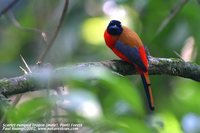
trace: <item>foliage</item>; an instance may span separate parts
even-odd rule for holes
[[[156,108],[154,112],[149,112],[146,104],[146,100],[139,76],[124,77],[111,73],[107,70],[97,68],[93,68],[88,70],[81,70],[77,72],[71,72],[65,77],[61,77],[67,90],[67,94],[62,97],[50,94],[45,92],[41,98],[33,98],[29,101],[22,99],[23,102],[16,107],[9,109],[6,121],[17,123],[47,121],[54,119],[51,115],[58,103],[64,108],[64,117],[66,121],[82,122],[88,130],[95,132],[139,132],[143,133],[154,132],[166,133],[173,132],[177,133],[182,132],[195,133],[200,131],[200,127],[195,120],[200,118],[200,108],[198,95],[200,86],[198,82],[169,76],[150,76],[151,79]],[[200,19],[199,14],[200,10],[200,6],[196,0],[189,1],[184,4],[172,20],[158,33],[159,27],[180,1],[170,0],[105,0],[87,0],[83,1],[77,0],[70,0],[69,9],[66,15],[64,23],[53,46],[50,50],[45,61],[50,63],[57,67],[83,62],[106,60],[117,58],[105,45],[103,38],[103,34],[110,19],[119,19],[124,24],[132,28],[139,34],[145,45],[153,56],[164,57],[177,57],[174,51],[182,57],[199,64],[200,29],[199,27]],[[12,8],[12,12],[6,14],[0,17],[0,78],[11,77],[23,74],[18,67],[23,65],[19,55],[23,56],[29,65],[35,65],[40,54],[46,47],[40,33],[16,27],[12,19],[16,20],[22,27],[34,28],[47,33],[48,40],[52,35],[62,10],[64,1],[35,0],[33,1],[21,1]],[[94,118],[87,114],[95,110],[98,110]],[[69,106],[62,103],[66,100],[72,102]],[[91,108],[84,110],[88,102]],[[0,5],[1,10],[5,4],[5,0]],[[192,125],[188,124],[189,120],[195,123]],[[53,97],[46,96],[47,94]]]

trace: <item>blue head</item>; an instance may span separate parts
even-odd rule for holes
[[[120,35],[122,33],[123,29],[120,21],[116,20],[111,20],[107,28],[108,33],[112,35]]]

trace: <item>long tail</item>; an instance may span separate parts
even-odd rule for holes
[[[154,110],[154,101],[152,93],[152,90],[150,84],[151,86],[148,74],[145,73],[146,74],[142,73],[144,74],[141,74],[142,81],[144,86],[145,91],[149,106],[150,109],[153,110]]]

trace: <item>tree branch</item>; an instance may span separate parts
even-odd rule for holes
[[[7,96],[26,92],[31,91],[39,90],[48,88],[49,81],[53,81],[58,78],[59,80],[59,78],[55,76],[61,74],[61,76],[66,77],[69,75],[69,72],[74,71],[75,72],[79,70],[85,70],[83,69],[88,68],[105,67],[110,69],[113,71],[118,73],[122,75],[128,75],[137,74],[137,73],[133,66],[123,61],[119,60],[109,60],[111,61],[94,62],[84,63],[75,65],[71,67],[70,67],[58,68],[54,70],[52,68],[50,71],[46,71],[47,67],[39,72],[31,73],[33,74],[24,75],[17,77],[6,79],[1,79],[0,82],[0,93],[1,93]],[[188,62],[184,62],[183,60],[174,58],[157,58],[149,56],[149,74],[152,75],[162,75],[162,74],[174,76],[178,76],[191,79],[200,82],[200,66],[196,64]]]
[[[0,12],[0,18],[1,16],[2,15],[4,14],[11,9],[15,4],[16,6],[16,3],[20,0],[14,0],[11,2]]]
[[[69,0],[65,0],[64,6],[62,12],[60,19],[57,26],[56,27],[56,28],[52,37],[46,48],[41,54],[39,57],[37,64],[38,64],[42,63],[46,56],[48,52],[52,46],[57,36],[62,24],[64,20],[65,14],[66,13],[68,8]]]
[[[163,21],[159,27],[156,33],[156,35],[159,35],[160,32],[163,31],[163,30],[168,24],[178,13],[186,4],[189,0],[180,0],[170,11],[168,15]]]

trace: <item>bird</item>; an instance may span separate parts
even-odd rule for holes
[[[107,46],[120,58],[126,62],[127,62],[135,67],[138,73],[140,74],[144,88],[146,94],[148,105],[151,111],[153,111],[155,107],[154,106],[154,100],[152,92],[151,85],[149,77],[148,70],[149,66],[148,59],[145,48],[142,42],[142,41],[136,32],[127,27],[122,25],[120,21],[116,20],[111,20],[108,25],[104,33],[104,39]]]

